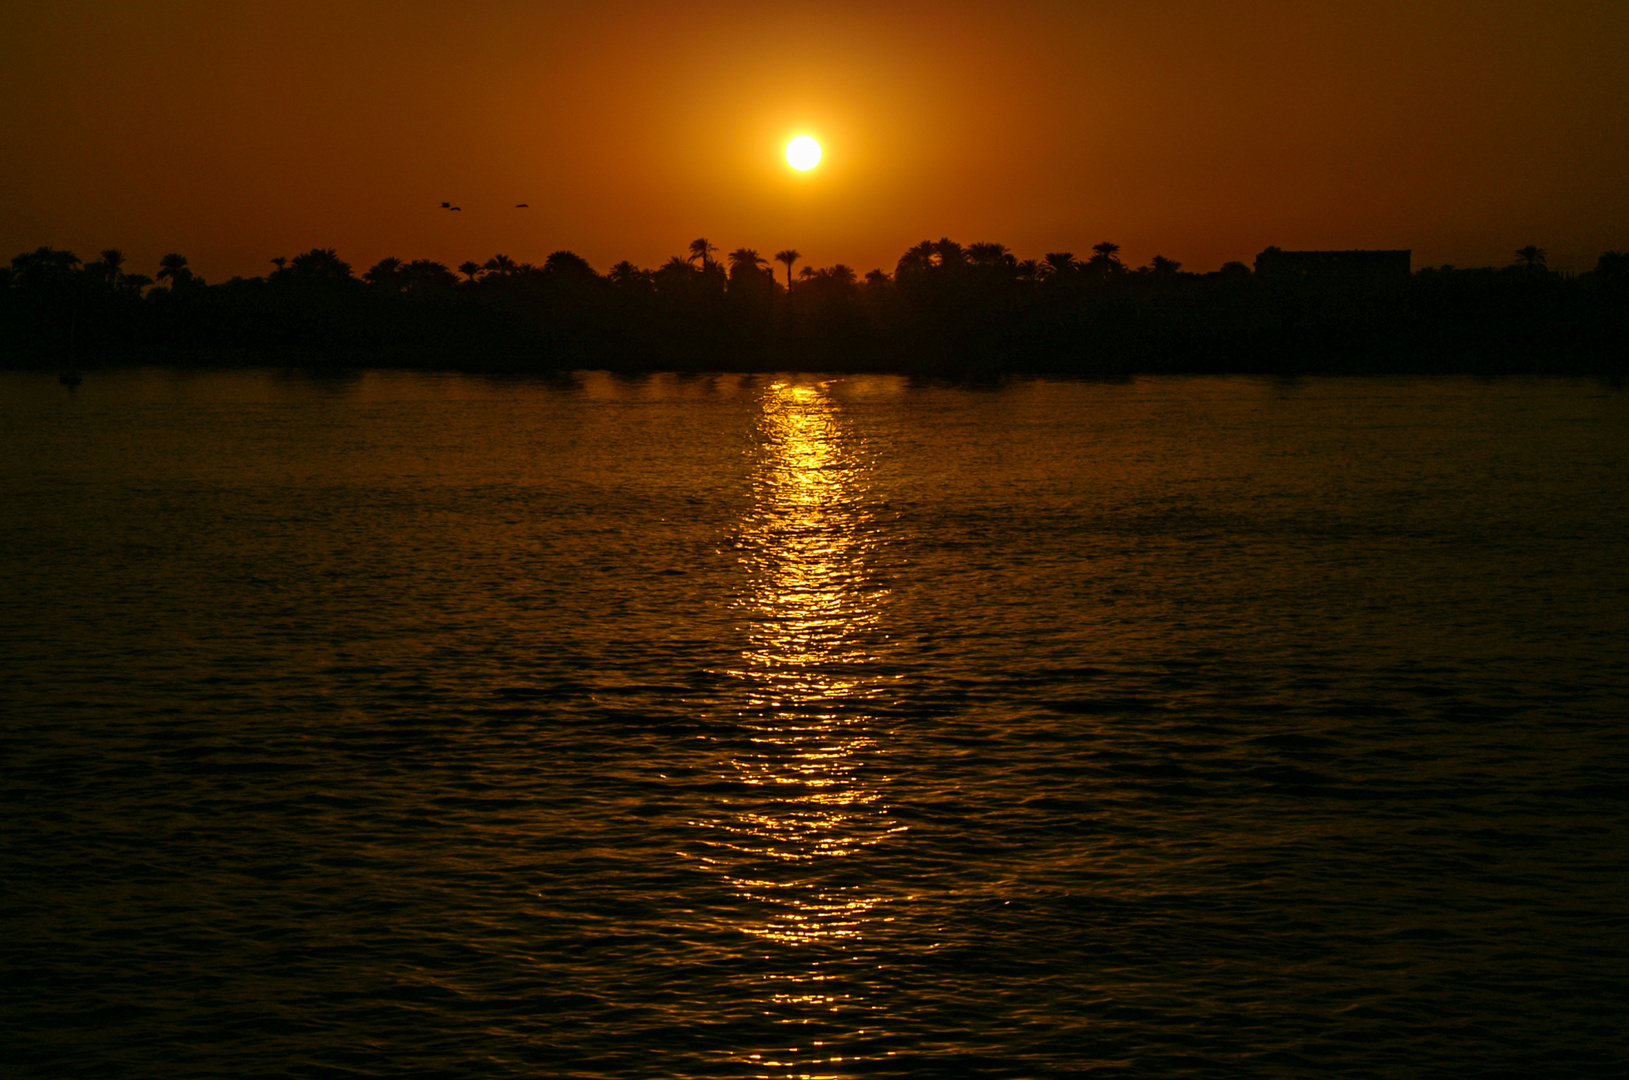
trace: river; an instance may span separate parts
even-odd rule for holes
[[[428,374],[102,369],[71,390],[40,373],[0,372],[0,795],[7,1057],[22,1075],[210,1077],[1604,1076],[1628,1067],[1629,393],[1587,380],[1147,378],[1121,382],[928,383],[881,376],[568,376],[548,380]]]

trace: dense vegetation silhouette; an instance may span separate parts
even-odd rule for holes
[[[1534,372],[1622,374],[1629,361],[1629,253],[1607,252],[1588,273],[1569,275],[1548,269],[1544,250],[1528,245],[1504,268],[1410,270],[1408,252],[1261,252],[1253,267],[1234,261],[1211,273],[1190,273],[1160,255],[1141,268],[1124,265],[1117,244],[1102,242],[1085,259],[1064,251],[1020,261],[1004,244],[925,240],[903,252],[892,272],[798,265],[801,253],[787,247],[769,259],[744,246],[715,259],[720,247],[700,237],[655,270],[620,261],[602,275],[570,250],[551,253],[539,267],[502,254],[452,267],[428,260],[383,259],[360,275],[331,248],[271,259],[271,273],[208,285],[177,252],[162,257],[152,277],[131,271],[116,248],[89,262],[52,247],[18,255],[0,273],[0,361],[12,366],[75,368],[115,362],[332,364],[537,370],[573,368],[882,370],[951,375],[1050,373],[1102,377],[1144,372]]]

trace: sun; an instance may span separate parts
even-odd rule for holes
[[[820,145],[813,137],[801,135],[788,142],[785,152],[786,161],[796,170],[807,171],[815,167],[821,161],[822,153]]]

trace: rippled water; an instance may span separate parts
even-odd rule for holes
[[[0,778],[6,1064],[25,1076],[673,1077],[1349,1075],[1354,1076],[1622,1075],[1629,1064],[1625,855],[1629,612],[1629,394],[1586,381],[1180,379],[962,387],[863,377],[509,381],[380,373],[345,379],[153,371],[97,372],[72,393],[45,376],[0,373]]]

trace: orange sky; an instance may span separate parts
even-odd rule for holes
[[[1287,248],[1413,247],[1416,264],[1502,265],[1524,243],[1548,248],[1552,265],[1587,270],[1602,249],[1629,249],[1629,4],[1618,0],[1279,0],[777,3],[292,0],[258,3],[57,0],[0,8],[0,258],[47,243],[87,256],[116,245],[149,274],[161,254],[178,250],[209,280],[267,271],[269,257],[330,245],[360,271],[381,257],[534,261],[567,247],[602,269],[620,258],[655,266],[703,234],[722,248],[800,249],[809,263],[891,268],[904,247],[926,238],[1003,241],[1023,257],[1115,240],[1134,264],[1160,253],[1203,271],[1275,244]],[[827,158],[812,175],[792,174],[779,151],[798,131],[820,138]]]

